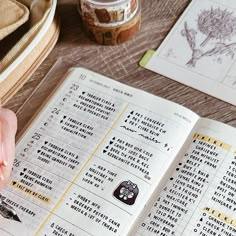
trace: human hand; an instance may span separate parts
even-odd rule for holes
[[[9,179],[13,164],[13,163],[15,156],[15,136],[17,128],[17,119],[15,114],[11,111],[7,109],[1,108],[0,109],[0,189],[2,189],[7,183]]]

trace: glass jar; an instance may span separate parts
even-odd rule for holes
[[[85,30],[91,38],[97,41],[98,43],[106,45],[114,45],[119,44],[125,42],[130,39],[139,31],[141,23],[141,8],[139,0],[79,0],[79,5],[78,9],[83,21],[83,25]]]

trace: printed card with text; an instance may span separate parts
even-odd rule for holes
[[[234,105],[236,105],[236,8],[235,1],[231,0],[193,0],[190,4],[164,41],[144,67],[172,79],[204,92]]]

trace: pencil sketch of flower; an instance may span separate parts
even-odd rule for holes
[[[236,17],[233,16],[233,12],[229,12],[227,9],[223,10],[219,8],[215,9],[211,8],[210,10],[203,10],[198,17],[197,24],[198,28],[198,32],[194,29],[190,29],[187,22],[184,23],[184,28],[181,32],[182,36],[186,38],[189,46],[192,51],[192,58],[185,64],[191,67],[195,67],[198,60],[204,57],[209,57],[218,55],[222,55],[231,56],[232,59],[234,59],[236,48],[236,43],[227,44],[226,41],[231,39],[236,33]],[[206,35],[206,39],[201,43],[199,47],[197,47],[197,41],[196,37],[198,33]],[[212,49],[205,51],[204,52],[204,48],[210,40],[213,40],[214,38],[215,42]]]
[[[211,10],[203,10],[199,16],[198,19],[198,28],[200,32],[207,36],[205,40],[201,43],[201,46],[205,46],[209,40],[214,39],[219,40],[222,42],[226,40],[226,39],[230,39],[232,36],[236,34],[236,17],[233,16],[233,12],[229,12],[227,9],[223,10],[219,8],[215,9],[211,8]]]
[[[187,63],[187,65],[194,67],[195,67],[197,62],[203,55],[203,51],[199,49],[196,49],[196,36],[197,32],[194,30],[193,29],[189,29],[187,22],[185,22],[184,26],[184,30],[181,31],[182,36],[187,38],[187,41],[192,51],[192,58]]]

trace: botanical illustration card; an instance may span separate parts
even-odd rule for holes
[[[189,6],[178,21],[162,44],[146,65],[146,68],[161,74],[216,97],[232,104],[236,105],[236,3],[232,0],[194,0]]]

